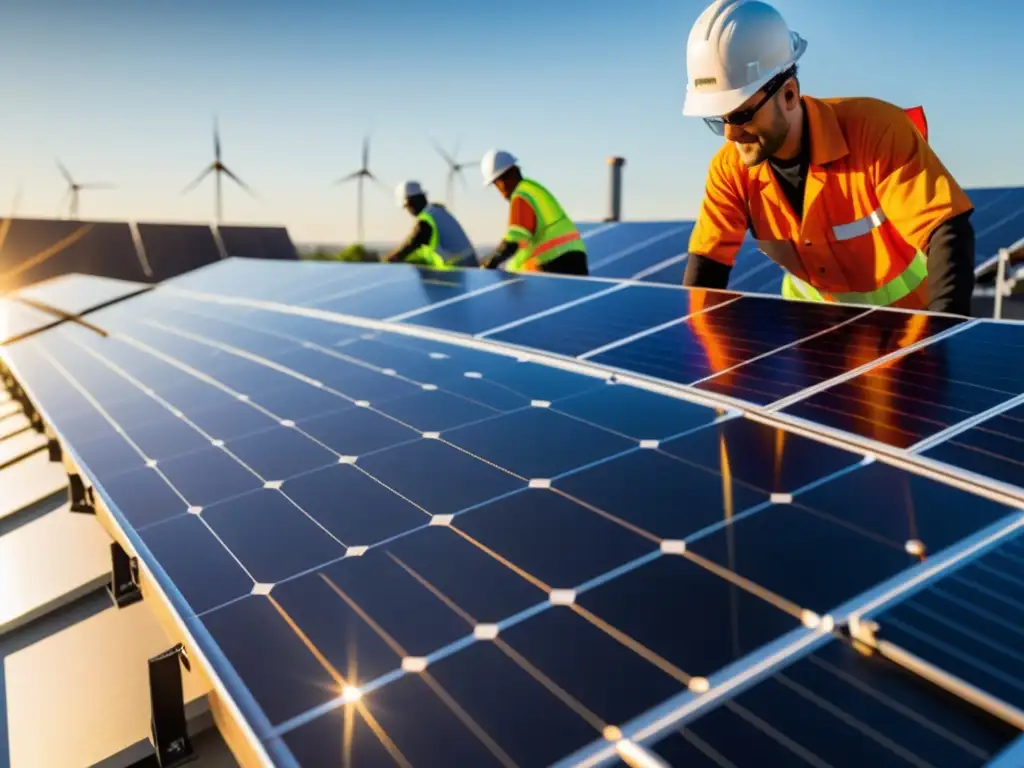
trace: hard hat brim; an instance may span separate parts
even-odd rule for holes
[[[796,47],[792,55],[781,65],[755,81],[741,88],[726,91],[699,93],[692,92],[688,86],[682,112],[683,116],[705,118],[725,116],[736,110],[775,76],[793,66],[806,50],[807,42],[801,38],[797,38]]]
[[[506,172],[515,166],[511,165],[505,168],[495,169],[485,180],[483,184],[485,188],[491,185]]]

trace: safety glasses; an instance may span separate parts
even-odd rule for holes
[[[763,88],[764,94],[763,98],[754,105],[745,109],[735,111],[723,117],[714,117],[704,118],[705,123],[716,135],[724,136],[726,125],[742,126],[750,123],[754,118],[759,110],[777,94],[788,79],[795,73],[795,69],[791,68],[773,77]]]

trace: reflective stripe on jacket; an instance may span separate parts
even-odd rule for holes
[[[522,179],[513,192],[510,205],[518,198],[528,203],[536,215],[536,225],[533,233],[515,225],[509,226],[504,239],[516,242],[520,247],[508,262],[509,271],[537,271],[543,265],[570,251],[585,251],[585,247],[577,229],[555,198],[545,187],[530,179]]]

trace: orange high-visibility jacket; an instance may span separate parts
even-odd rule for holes
[[[926,137],[903,108],[872,98],[842,98],[821,100],[804,96],[810,136],[810,157],[802,217],[797,219],[766,161],[753,168],[744,167],[732,142],[724,144],[710,164],[703,203],[690,240],[689,251],[731,266],[749,226],[763,251],[794,276],[816,288],[828,300],[836,300],[835,295],[875,292],[901,276],[918,254],[924,252],[932,232],[947,219],[972,209],[970,200],[927,143]],[[892,305],[907,308],[925,308],[928,300],[926,279],[910,294]]]

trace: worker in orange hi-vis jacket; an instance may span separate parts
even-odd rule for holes
[[[906,110],[875,98],[814,98],[801,93],[796,64],[808,45],[772,6],[761,0],[716,0],[698,18],[687,41],[687,89],[683,115],[702,117],[712,130],[727,140],[711,161],[702,206],[690,240],[684,285],[726,289],[735,256],[749,230],[763,252],[785,269],[783,293],[786,298],[908,308],[969,315],[974,282],[974,237],[971,201],[928,144],[924,111],[919,106]]]

